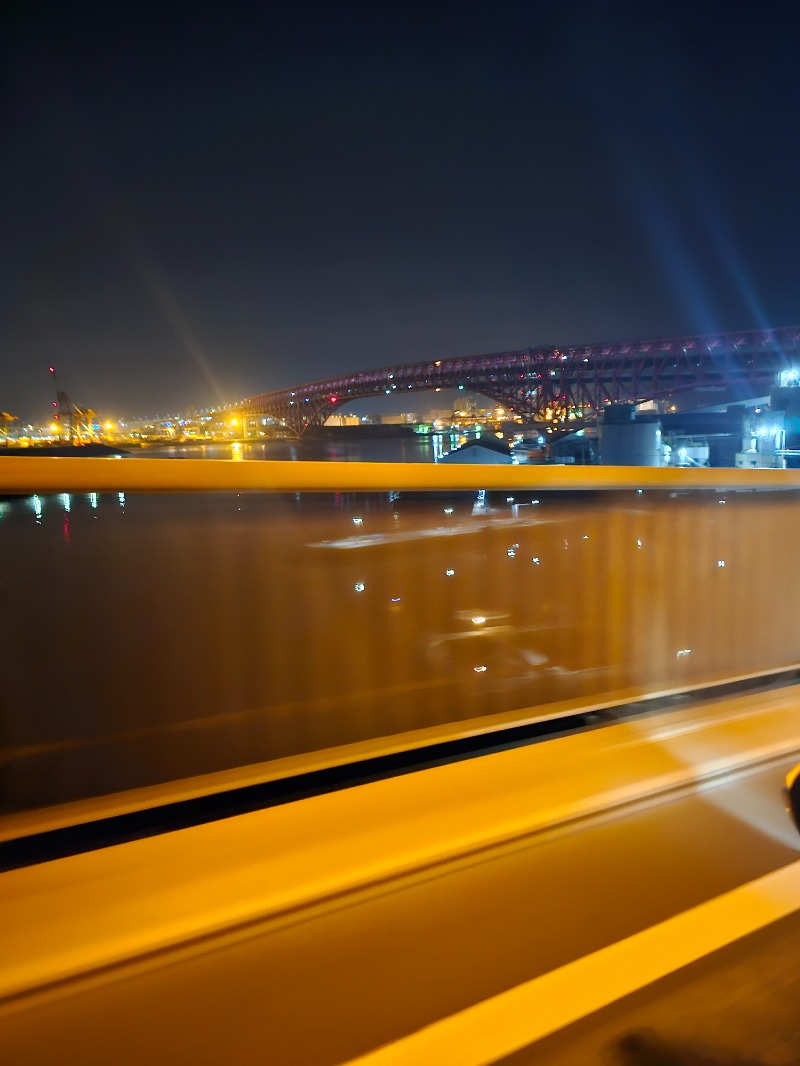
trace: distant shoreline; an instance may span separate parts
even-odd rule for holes
[[[129,445],[125,447],[100,443],[90,443],[78,445],[62,444],[43,444],[24,446],[0,446],[0,457],[7,456],[90,457],[122,455],[130,454]]]

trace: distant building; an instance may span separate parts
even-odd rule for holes
[[[483,437],[476,439],[470,440],[456,449],[443,455],[436,462],[450,464],[512,465],[515,460],[507,443],[501,441],[493,437]]]
[[[326,426],[335,426],[339,427],[350,426],[357,426],[362,424],[361,420],[358,416],[345,414],[336,414],[330,416],[325,423]]]
[[[403,413],[399,414],[383,414],[380,418],[380,423],[384,425],[412,425],[417,423],[419,419],[417,414],[410,413]]]

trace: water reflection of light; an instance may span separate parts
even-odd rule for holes
[[[366,534],[328,541],[313,542],[307,546],[314,548],[339,549],[354,550],[388,544],[395,544],[411,541],[480,534],[486,527],[486,523],[459,524],[416,530],[411,529],[399,532]],[[514,524],[525,525],[525,521]],[[393,519],[399,520],[396,514]]]
[[[98,505],[98,495],[95,491],[89,494],[89,501],[92,508],[96,509]]]
[[[125,492],[118,492],[118,502],[120,507],[124,509],[126,500],[125,499]]]
[[[483,626],[487,621],[496,625],[502,622],[508,622],[512,616],[507,611],[479,609],[474,608],[471,610],[457,610],[453,612],[453,618],[460,622],[469,623],[476,626]]]
[[[550,661],[548,657],[539,652],[529,649],[522,648],[519,652],[521,658],[531,666],[538,667],[543,665]]]
[[[234,442],[231,445],[231,457],[233,461],[239,462],[244,460],[242,443]]]
[[[65,513],[69,513],[71,509],[71,497],[69,493],[63,493],[61,498],[63,506]]]
[[[37,522],[41,522],[43,511],[42,499],[38,495],[34,495],[31,499],[31,505],[34,511],[35,517]]]
[[[355,517],[351,520],[355,526],[362,526],[363,524],[363,518],[361,517]]]

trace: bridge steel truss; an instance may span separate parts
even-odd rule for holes
[[[738,399],[766,394],[780,371],[800,364],[800,326],[769,330],[567,347],[539,347],[501,353],[403,364],[318,381],[244,399],[237,407],[245,417],[266,416],[276,419],[300,436],[313,427],[320,426],[350,400],[444,389],[465,389],[485,395],[525,421],[546,418],[564,420],[571,411],[589,415],[610,404],[665,399],[693,389],[731,390]]]

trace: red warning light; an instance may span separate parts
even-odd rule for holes
[[[330,402],[335,404],[338,400],[338,396],[333,395],[331,396],[330,397]]]
[[[53,401],[52,404],[53,407],[57,407],[58,405],[56,401]]]
[[[47,368],[51,374],[55,374],[55,368],[52,366],[51,366]]]

